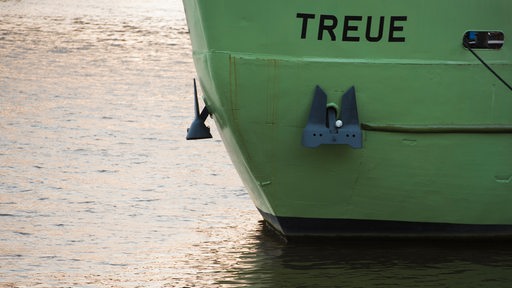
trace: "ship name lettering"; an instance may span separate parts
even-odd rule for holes
[[[312,25],[317,28],[317,40],[322,40],[327,37],[332,41],[339,39],[344,42],[358,42],[364,39],[369,42],[378,42],[382,40],[384,36],[384,29],[387,28],[387,42],[405,42],[406,38],[400,33],[404,31],[404,24],[407,20],[407,16],[379,16],[381,17],[346,15],[342,20],[342,25],[340,28],[338,17],[334,15],[324,14],[317,15],[308,13],[297,13],[296,18],[302,19],[300,35],[301,39],[307,39]]]

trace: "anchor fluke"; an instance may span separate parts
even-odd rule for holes
[[[362,148],[362,132],[360,128],[356,101],[355,90],[353,86],[343,94],[341,104],[341,118],[337,118],[337,110],[335,106],[327,103],[327,94],[318,86],[316,86],[310,111],[309,119],[307,125],[303,130],[302,141],[302,145],[306,147],[313,148],[317,147],[322,144],[343,144],[348,145],[355,149]]]
[[[191,125],[187,130],[187,134],[186,139],[191,140],[203,139],[212,138],[212,136],[210,132],[210,128],[205,125],[205,121],[210,113],[209,112],[206,106],[203,109],[199,114],[199,105],[198,100],[196,82],[194,78],[194,103],[195,117]]]

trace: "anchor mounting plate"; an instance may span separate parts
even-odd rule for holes
[[[306,126],[303,130],[302,139],[302,145],[306,147],[313,148],[317,147],[322,144],[343,144],[351,146],[353,148],[362,148],[362,133],[359,122],[354,85],[343,94],[341,102],[341,117],[336,117],[337,112],[335,107],[331,105],[327,105],[327,94],[317,85],[315,89],[308,122]]]

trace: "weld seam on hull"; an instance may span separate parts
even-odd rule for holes
[[[233,57],[247,59],[274,60],[282,61],[301,62],[330,63],[365,64],[382,64],[405,65],[441,65],[474,66],[480,66],[482,65],[478,60],[470,61],[433,60],[419,59],[403,59],[373,58],[369,59],[359,58],[343,58],[329,57],[325,58],[319,57],[302,57],[279,54],[270,54],[258,53],[242,52],[225,50],[207,49],[209,50],[198,51],[194,51],[192,55],[223,54],[229,55]],[[510,66],[512,62],[506,61],[498,61],[489,62],[494,66]]]

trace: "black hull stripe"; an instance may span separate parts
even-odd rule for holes
[[[512,225],[483,225],[416,222],[398,221],[372,220],[338,219],[325,219],[311,218],[289,217],[279,217],[259,210],[264,219],[279,232],[283,234],[287,237],[304,236],[326,236],[349,237],[430,237],[434,238],[457,237],[512,237]]]

